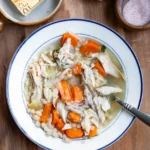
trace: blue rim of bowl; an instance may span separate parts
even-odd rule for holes
[[[7,74],[6,81],[6,91],[7,103],[11,114],[15,122],[24,135],[25,135],[33,142],[37,145],[44,149],[50,150],[50,148],[44,147],[46,146],[40,144],[32,139],[24,130],[19,124],[12,112],[11,107],[9,102],[10,102],[8,87],[9,85],[9,77],[13,62],[14,62],[15,58],[20,50],[27,41],[35,34],[41,30],[45,28],[54,24],[61,23],[59,22],[74,21],[78,21],[89,22],[95,24],[96,24],[103,27],[107,29],[113,33],[121,39],[126,45],[132,54],[137,64],[137,65],[139,72],[141,84],[141,91],[140,96],[139,103],[137,108],[140,108],[142,100],[143,92],[143,78],[142,73],[140,68],[141,68],[138,60],[135,54],[132,49],[128,43],[122,36],[112,29],[103,24],[99,23],[95,21],[86,19],[72,18],[73,19],[68,19],[60,20],[47,24],[36,30],[32,33],[23,41],[14,54],[10,63]],[[133,118],[128,126],[115,140],[104,146],[98,149],[103,149],[108,147],[120,139],[127,131],[131,126],[135,120],[135,117],[133,117]]]

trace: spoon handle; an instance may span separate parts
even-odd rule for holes
[[[122,106],[133,115],[143,122],[149,126],[150,126],[150,115],[147,114],[143,112],[138,109],[137,109],[129,104],[126,103],[120,100],[116,99],[115,100]]]

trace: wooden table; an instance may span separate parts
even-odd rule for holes
[[[150,114],[150,78],[149,80],[150,74],[150,30],[144,31],[132,32],[125,29],[117,23],[114,12],[114,0],[104,0],[103,2],[99,2],[95,0],[64,0],[62,5],[60,9],[56,15],[50,20],[48,22],[59,19],[76,17],[92,19],[100,22],[112,28],[121,34],[130,44],[134,50],[140,62],[143,74],[144,82],[144,90],[143,103],[140,109]],[[5,25],[4,29],[0,35],[0,87],[0,150],[40,150],[40,148],[33,143],[27,138],[26,138],[16,125],[11,116],[7,106],[5,90],[5,82],[7,70],[10,61],[15,51],[21,42],[32,32],[36,29],[42,25],[30,26],[32,27],[26,27],[11,23],[9,20]],[[150,150],[150,128],[145,125],[136,119],[133,125],[125,135],[116,143],[110,147],[106,149],[110,150]]]

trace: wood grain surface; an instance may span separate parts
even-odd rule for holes
[[[60,9],[54,17],[46,22],[50,22],[59,19],[76,17],[91,19],[102,23],[112,28],[119,33],[127,40],[134,50],[139,60],[142,69],[144,81],[144,90],[143,101],[140,109],[150,114],[150,78],[149,80],[150,74],[150,30],[134,32],[129,31],[125,29],[117,23],[114,12],[114,0],[105,0],[102,2],[95,0],[64,0],[62,5]],[[6,100],[5,87],[5,83],[6,75],[9,63],[13,55],[17,48],[24,39],[32,32],[36,29],[43,25],[43,24],[27,27],[18,25],[11,22],[7,21],[4,26],[3,30],[0,34],[0,95],[0,150],[42,150],[27,138],[23,134],[19,129],[13,120],[8,109]],[[110,150],[150,150],[150,128],[145,125],[139,121],[137,119],[129,130],[118,142],[106,149]]]

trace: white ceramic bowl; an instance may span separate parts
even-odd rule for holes
[[[81,150],[85,149],[88,150],[99,149],[103,149],[109,146],[114,143],[125,134],[134,121],[134,117],[133,117],[125,111],[121,111],[111,124],[107,128],[103,130],[101,134],[91,139],[84,140],[75,140],[69,144],[64,143],[61,139],[54,138],[45,136],[44,132],[40,128],[36,128],[30,117],[26,112],[25,101],[23,95],[23,84],[28,64],[32,57],[42,49],[47,47],[50,43],[61,38],[62,34],[68,31],[70,31],[80,35],[95,39],[109,47],[112,52],[117,56],[123,66],[126,77],[127,87],[126,97],[125,101],[130,104],[137,108],[140,107],[143,89],[143,85],[141,72],[139,64],[137,59],[133,51],[127,42],[117,33],[113,30],[106,26],[96,22],[90,20],[76,19],[68,19],[54,22],[46,25],[40,28],[31,34],[19,47],[13,57],[8,70],[6,87],[7,95],[7,100],[10,111],[16,123],[22,132],[32,141],[41,147],[45,149],[53,149],[57,150],[61,149],[70,150]]]

